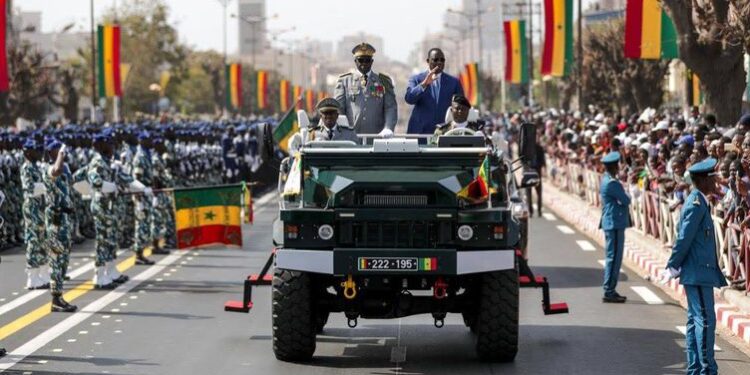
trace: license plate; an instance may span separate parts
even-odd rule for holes
[[[358,269],[361,271],[433,271],[437,269],[437,258],[400,257],[358,257]]]

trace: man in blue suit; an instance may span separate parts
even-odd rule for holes
[[[460,82],[457,78],[444,73],[445,61],[445,56],[442,50],[438,48],[432,48],[428,53],[427,61],[429,70],[410,77],[404,100],[414,106],[408,125],[407,133],[412,134],[434,134],[436,124],[444,123],[446,113],[451,104],[451,99],[454,94],[464,95]]]
[[[680,217],[678,234],[667,266],[668,278],[678,277],[685,290],[688,304],[688,318],[686,330],[687,362],[687,375],[718,374],[718,367],[714,357],[714,346],[716,321],[713,289],[728,285],[718,265],[716,253],[715,232],[707,196],[718,192],[715,176],[716,159],[708,158],[688,168],[694,187],[683,206]]]
[[[631,201],[617,177],[621,157],[619,152],[610,152],[601,159],[606,171],[602,178],[600,190],[602,205],[602,212],[600,227],[605,232],[606,255],[604,271],[604,281],[603,286],[604,292],[603,303],[625,303],[627,298],[618,294],[616,288],[623,258],[624,248],[624,233],[626,228],[630,226],[629,206]]]

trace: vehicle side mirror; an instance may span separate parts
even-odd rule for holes
[[[540,181],[540,177],[538,173],[535,171],[524,171],[520,185],[521,188],[535,187],[535,186],[539,185]]]
[[[531,123],[523,123],[520,128],[519,150],[523,165],[535,165],[536,161],[536,126]]]
[[[258,150],[258,154],[261,160],[261,163],[264,163],[272,159],[274,154],[274,149],[273,130],[270,124],[266,123],[263,123],[258,125],[257,132]]]

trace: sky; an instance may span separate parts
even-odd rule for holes
[[[296,27],[295,31],[284,34],[280,39],[300,39],[305,37],[336,42],[342,37],[362,31],[384,37],[385,56],[407,63],[408,54],[425,33],[442,30],[442,15],[448,7],[459,9],[461,0],[267,0],[266,4],[268,16],[276,14],[277,18],[268,22],[267,29],[272,30],[282,30]],[[172,24],[177,27],[181,38],[186,44],[201,50],[209,49],[222,50],[222,7],[219,0],[165,0],[170,7]],[[42,11],[42,28],[44,32],[54,32],[71,23],[77,24],[75,30],[89,30],[89,0],[14,0],[14,6],[24,11]],[[229,53],[237,51],[238,19],[227,17],[227,42]],[[106,9],[114,5],[123,6],[127,0],[95,0],[95,13],[100,16]],[[229,0],[228,14],[237,13],[237,0]]]

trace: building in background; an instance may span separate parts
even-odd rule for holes
[[[78,57],[78,50],[87,47],[90,40],[90,34],[85,31],[74,31],[76,24],[69,24],[62,29],[51,32],[42,32],[42,12],[17,12],[13,17],[13,38],[19,40],[27,42],[34,46],[44,53],[46,58],[51,62],[68,60],[72,58]]]
[[[266,20],[267,22],[266,7],[266,0],[238,0],[238,29],[239,33],[238,37],[239,45],[238,51],[240,56],[250,56],[256,54],[260,54],[266,49],[267,35]]]

